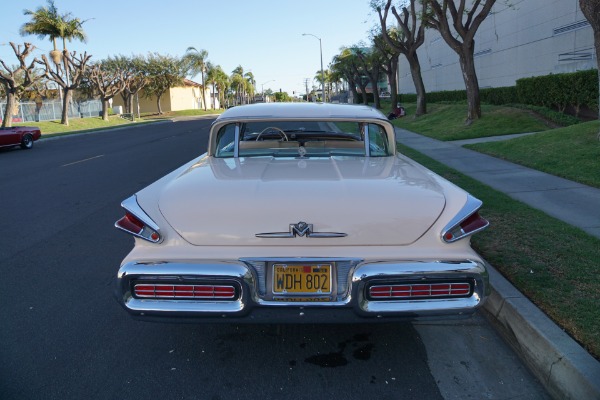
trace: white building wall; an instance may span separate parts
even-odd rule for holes
[[[475,38],[475,60],[480,88],[492,87],[513,86],[520,78],[596,68],[593,37],[593,32],[579,8],[579,0],[497,0],[492,12],[479,28]],[[464,84],[457,55],[449,47],[437,31],[429,28],[426,32],[425,41],[418,51],[425,87],[428,92],[447,90],[464,90]],[[401,55],[399,65],[399,85],[400,93],[416,93],[405,57]]]

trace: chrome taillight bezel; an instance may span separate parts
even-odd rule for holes
[[[467,237],[483,230],[489,226],[489,221],[479,216],[478,211],[484,203],[482,201],[468,194],[466,203],[453,219],[443,228],[441,235],[441,239],[447,243],[452,243]],[[460,225],[472,216],[476,216],[482,222],[477,228],[467,231]]]
[[[136,195],[133,195],[122,202],[120,206],[127,211],[126,215],[114,223],[116,228],[134,236],[152,243],[160,243],[163,239],[158,226],[146,213],[138,204]],[[123,226],[125,224],[119,224],[130,216],[131,216],[143,223],[143,227],[141,227],[140,231],[136,232]]]

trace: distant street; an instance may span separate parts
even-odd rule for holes
[[[133,321],[113,298],[113,281],[121,261],[133,245],[133,239],[112,226],[122,215],[120,201],[205,151],[211,119],[201,119],[158,124],[38,141],[30,152],[18,149],[0,150],[0,400],[54,399],[328,399],[403,399],[506,398],[546,399],[544,391],[510,349],[502,341],[481,314],[468,320],[446,323],[335,325],[238,325],[158,324]]]

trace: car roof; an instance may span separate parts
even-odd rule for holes
[[[303,119],[307,118],[314,119],[379,119],[387,120],[385,116],[375,108],[365,105],[336,104],[328,103],[311,103],[303,102],[293,103],[263,103],[237,106],[227,110],[218,117],[216,122],[220,122],[224,120],[253,119]]]

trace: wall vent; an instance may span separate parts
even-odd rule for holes
[[[488,48],[474,53],[474,58],[479,57],[484,55],[489,54],[492,52],[491,48]]]
[[[571,52],[563,53],[558,55],[558,62],[581,61],[593,60],[593,48],[589,48]]]
[[[558,35],[576,30],[590,26],[588,21],[584,19],[570,24],[566,25],[553,29],[553,35]]]

